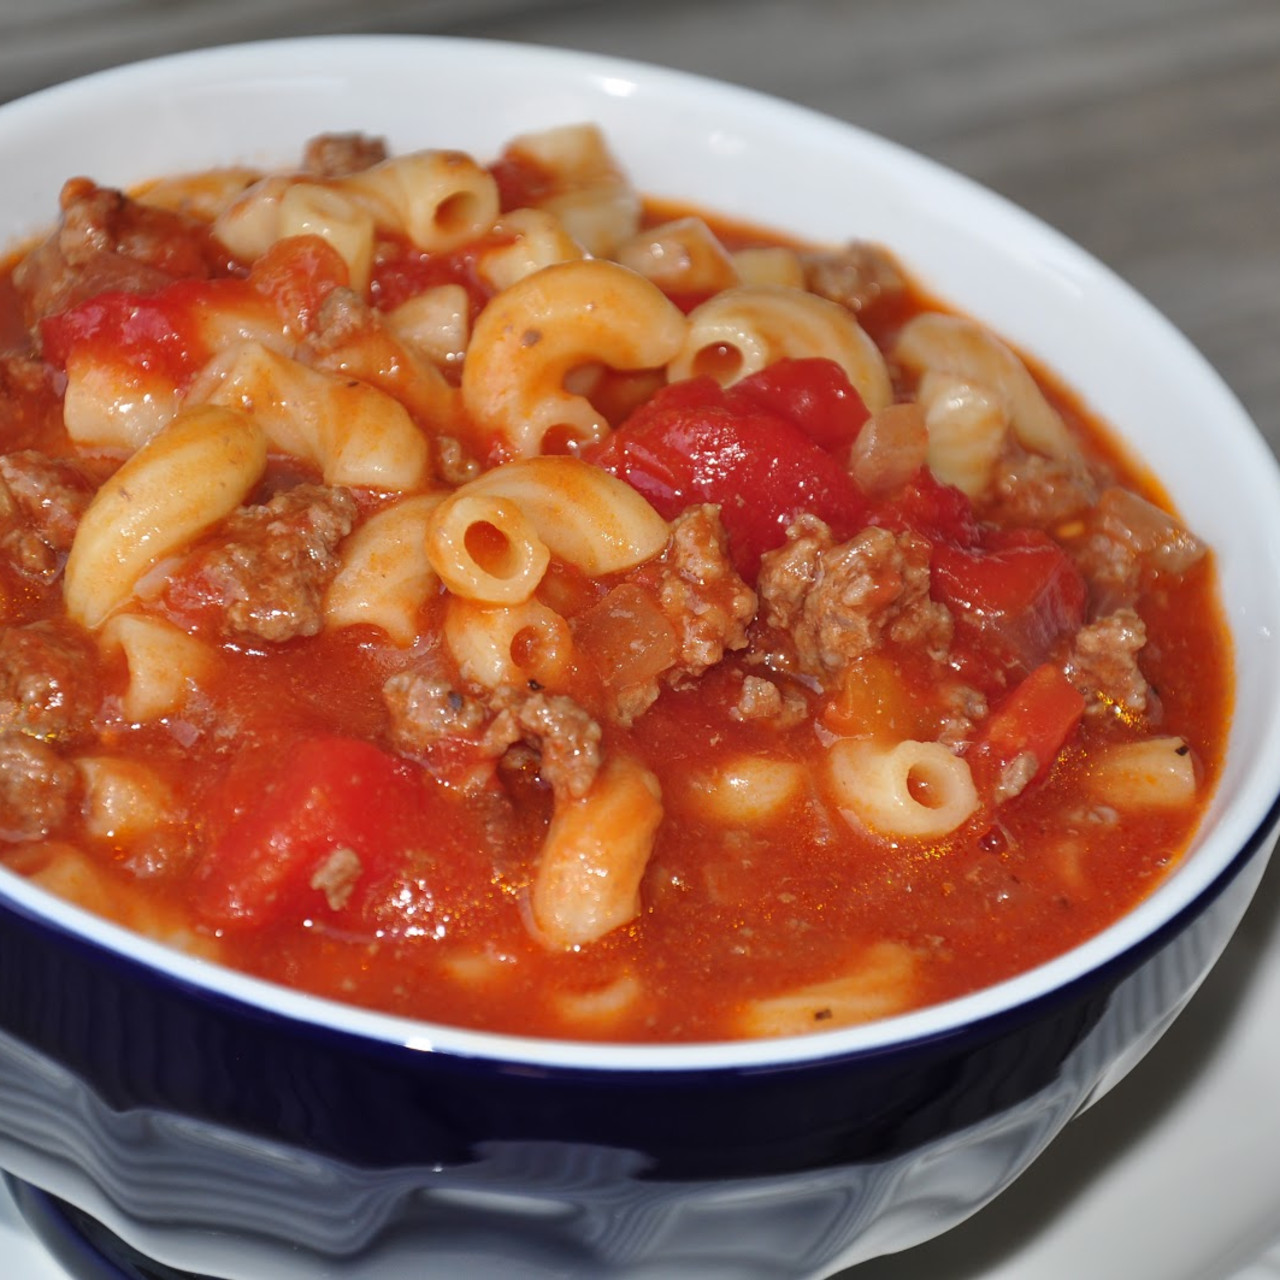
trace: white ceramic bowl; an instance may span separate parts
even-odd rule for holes
[[[504,1038],[355,1011],[219,970],[115,929],[6,874],[0,884],[0,1166],[94,1215],[132,1245],[170,1265],[226,1277],[439,1276],[814,1276],[919,1242],[956,1224],[1005,1187],[1075,1113],[1117,1082],[1163,1032],[1221,951],[1261,877],[1274,834],[1280,765],[1280,486],[1271,454],[1224,385],[1179,335],[1113,274],[1050,229],[970,182],[857,129],[739,89],[645,66],[546,49],[421,38],[340,38],[252,45],[185,55],[100,74],[0,108],[0,243],[49,225],[62,180],[80,172],[112,186],[221,162],[287,163],[316,132],[357,129],[385,136],[395,151],[441,144],[491,156],[516,133],[581,119],[599,121],[639,188],[824,241],[883,240],[934,293],[991,325],[1062,377],[1151,464],[1192,526],[1216,548],[1236,651],[1237,707],[1225,773],[1192,856],[1139,909],[1068,955],[1001,985],[940,1007],[820,1037],[714,1046],[610,1047]]]

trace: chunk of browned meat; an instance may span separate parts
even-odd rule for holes
[[[387,159],[388,151],[384,140],[355,132],[319,134],[308,141],[303,154],[303,168],[309,175],[321,178],[340,178],[366,169]]]
[[[558,798],[582,798],[593,783],[601,765],[601,727],[584,709],[568,696],[518,688],[505,688],[498,691],[496,701],[500,709],[487,734],[494,745],[523,743],[537,750],[540,758],[539,773]]]
[[[21,351],[12,350],[0,352],[0,400],[22,400],[35,397],[44,392],[54,392],[57,385],[55,375],[48,365],[33,354]]]
[[[681,688],[721,661],[727,651],[742,649],[747,643],[747,626],[755,615],[757,597],[733,568],[717,506],[700,504],[683,512],[673,521],[671,538],[661,554],[635,569],[597,604],[574,619],[575,641],[601,671],[610,695],[610,718],[629,725],[656,700],[662,683]]]
[[[211,537],[196,547],[172,575],[177,583],[196,584],[194,595],[203,606],[220,610],[223,633],[276,642],[317,634],[323,626],[323,597],[340,564],[335,549],[353,528],[358,513],[355,499],[347,489],[303,484],[277,494],[263,505],[244,507],[228,518]]]
[[[96,664],[96,649],[89,637],[69,623],[43,621],[24,626],[9,627],[0,632],[0,731],[15,731],[43,739],[73,744],[86,736],[98,708],[99,698]]]
[[[482,702],[455,689],[447,680],[420,670],[410,669],[389,677],[383,685],[382,694],[390,715],[392,738],[399,750],[411,755],[421,755],[442,740],[479,740],[491,717],[487,707]]]
[[[72,460],[49,457],[37,451],[22,451],[0,456],[0,552],[21,574],[42,582],[49,583],[60,573],[80,520],[95,492],[94,484]]]
[[[791,728],[808,719],[809,711],[805,697],[795,688],[783,689],[775,680],[748,674],[743,679],[739,699],[728,711],[730,718],[738,721],[763,723],[780,730]]]
[[[681,513],[672,524],[671,542],[659,560],[658,595],[661,608],[676,632],[678,648],[677,662],[666,678],[674,687],[700,675],[720,661],[727,650],[739,650],[747,644],[746,626],[755,615],[757,597],[735,570],[728,553],[727,537],[717,507],[700,504]]]
[[[936,739],[955,751],[971,739],[978,724],[987,716],[989,708],[986,697],[978,690],[958,682],[944,681],[939,688],[939,701],[943,712]]]
[[[929,548],[927,540],[911,532],[895,533],[879,527],[867,527],[847,542],[836,544],[827,526],[815,516],[804,515],[790,526],[783,546],[764,555],[757,584],[767,623],[789,635],[800,670],[821,678],[837,674],[855,660],[879,648],[887,640],[913,648],[922,648],[939,659],[948,651],[954,626],[949,610],[929,597]]]
[[[1067,677],[1087,697],[1090,711],[1117,709],[1125,714],[1138,715],[1145,713],[1152,703],[1150,687],[1138,664],[1138,655],[1146,641],[1145,623],[1133,608],[1121,608],[1082,628],[1074,638],[1065,665]]]
[[[14,285],[23,300],[29,325],[107,290],[151,293],[178,278],[206,278],[222,265],[226,254],[218,250],[206,224],[183,214],[134,201],[120,191],[98,186],[87,179],[75,178],[64,184],[60,199],[62,214],[58,228],[19,263],[13,274]]]
[[[801,256],[807,290],[858,312],[883,296],[901,293],[906,287],[905,278],[892,256],[878,246],[865,242],[853,241],[840,250],[807,252]]]
[[[441,677],[422,670],[406,670],[390,677],[383,686],[383,696],[390,715],[392,741],[399,750],[421,759],[438,777],[464,789],[486,784],[492,778],[491,766],[517,744],[523,744],[539,754],[538,773],[558,797],[577,798],[587,793],[601,765],[601,726],[572,698],[517,686],[506,686],[472,696],[459,691]]]
[[[1047,529],[1082,513],[1098,499],[1098,486],[1093,476],[1073,459],[1050,458],[1012,446],[997,464],[989,494],[983,505],[983,514],[1001,523]]]
[[[36,355],[32,344],[31,349],[0,351],[0,440],[5,448],[15,450],[34,445],[44,445],[63,429],[63,379],[61,374]]]
[[[381,327],[381,320],[356,292],[348,288],[339,286],[327,293],[316,312],[313,332],[309,335],[312,346],[321,353],[338,350],[356,338]]]
[[[47,744],[19,732],[0,733],[0,841],[15,842],[42,839],[52,834],[66,821],[78,796],[80,785],[78,770]]]

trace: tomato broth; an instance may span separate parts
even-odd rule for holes
[[[815,1032],[960,996],[1054,958],[1110,924],[1150,893],[1187,849],[1220,768],[1231,705],[1230,653],[1210,554],[1069,387],[933,297],[880,245],[825,248],[669,204],[644,206],[592,129],[518,139],[495,163],[417,157],[446,189],[427,224],[388,195],[418,180],[370,139],[317,138],[296,170],[170,178],[129,197],[78,179],[63,191],[60,230],[13,259],[0,286],[0,854],[9,867],[133,929],[255,975],[355,1004],[464,1026],[550,1037],[669,1042]],[[668,348],[655,361],[617,291],[649,308]],[[169,498],[174,475],[198,489],[189,506]],[[281,213],[293,199],[314,202],[296,224]]]

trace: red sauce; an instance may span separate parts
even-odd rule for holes
[[[671,1041],[738,1036],[750,1002],[841,976],[868,949],[887,940],[914,959],[913,1005],[964,994],[1040,963],[1093,935],[1149,894],[1184,851],[1222,759],[1231,698],[1228,646],[1209,556],[1181,575],[1145,571],[1136,607],[1148,630],[1141,670],[1157,695],[1148,714],[1068,716],[1067,737],[1021,794],[1000,804],[989,797],[955,831],[934,840],[885,839],[844,820],[820,785],[823,743],[872,717],[903,738],[936,738],[951,711],[940,699],[937,663],[894,643],[825,689],[813,680],[783,680],[805,713],[793,723],[734,718],[746,679],[769,671],[770,640],[757,622],[751,645],[661,695],[630,727],[602,715],[610,677],[586,623],[616,585],[555,564],[538,597],[581,628],[586,654],[560,690],[603,719],[603,749],[638,755],[659,781],[665,814],[634,918],[591,944],[563,952],[544,946],[528,927],[528,896],[555,801],[529,751],[507,753],[490,786],[469,792],[442,765],[428,771],[393,747],[381,687],[389,676],[426,660],[441,666],[442,597],[425,603],[416,645],[396,647],[377,628],[358,626],[274,644],[220,636],[191,591],[170,593],[171,618],[218,650],[218,665],[191,707],[146,724],[127,723],[118,708],[127,675],[119,658],[103,658],[94,739],[66,751],[141,761],[171,788],[176,805],[159,845],[89,835],[74,812],[44,840],[11,842],[9,863],[38,871],[68,845],[90,858],[104,885],[93,907],[160,934],[212,946],[225,964],[337,999],[460,1025],[542,1035]],[[6,377],[0,402],[0,452],[37,447],[55,456],[75,453],[57,418],[58,374],[72,352],[138,364],[185,386],[209,357],[198,322],[203,309],[267,302],[306,335],[320,303],[344,278],[322,251],[300,245],[241,279],[182,280],[144,297],[108,291],[43,321],[43,378]],[[1015,539],[1021,555],[1055,558],[1052,601],[1022,600],[997,644],[990,626],[958,622],[947,663],[987,700],[973,736],[1083,621],[1092,587],[1076,569],[1083,534],[1070,523]],[[923,472],[892,494],[841,508],[841,539],[868,523],[917,532],[934,546],[934,599],[991,617],[965,561],[1008,546],[987,515]],[[1201,800],[1182,809],[1113,811],[1089,799],[1094,756],[1108,744],[1157,734],[1181,736],[1199,764]],[[689,783],[727,761],[752,754],[803,766],[806,782],[794,800],[760,823],[717,821]],[[478,311],[489,298],[474,270],[478,245],[435,257],[390,236],[380,245],[369,300],[386,310],[433,283],[463,283]],[[1070,393],[1039,368],[1035,376],[1097,470],[1159,504],[1162,495]],[[38,585],[0,556],[4,625],[17,628],[62,613],[60,584]],[[884,348],[909,318],[937,304],[913,285],[873,302],[859,319]],[[300,870],[271,863],[282,847],[309,841],[327,851],[359,847],[359,876],[345,879],[341,857],[325,864],[333,878],[318,890],[316,856]],[[494,167],[507,209],[539,197],[544,177],[509,160]],[[0,342],[14,352],[28,341],[19,298],[7,276],[0,283]],[[732,419],[789,412],[789,391],[764,404],[704,391]],[[311,478],[304,466],[275,460],[257,499]],[[840,438],[796,447],[796,456],[844,457],[865,413]],[[716,224],[726,246],[785,242],[755,229]],[[745,497],[758,505],[778,466],[770,462]],[[607,441],[599,461],[625,475],[617,450]],[[660,512],[671,518],[692,499],[681,489]],[[738,567],[753,582],[760,554],[754,546]],[[897,397],[911,396],[911,379],[894,369]],[[383,502],[359,493],[361,519]],[[583,1012],[614,1000],[614,1013]]]

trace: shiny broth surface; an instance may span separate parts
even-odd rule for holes
[[[638,196],[596,129],[579,125],[516,139],[493,161],[441,150],[390,156],[376,138],[325,134],[280,173],[230,169],[161,180],[130,196],[71,178],[51,235],[13,257],[0,286],[0,850],[7,866],[129,927],[269,979],[363,1005],[460,1025],[565,1038],[682,1042],[821,1031],[965,994],[1051,958],[1100,930],[1149,893],[1185,850],[1219,770],[1233,690],[1211,554],[1073,394],[982,327],[931,299],[888,246],[819,247]]]

